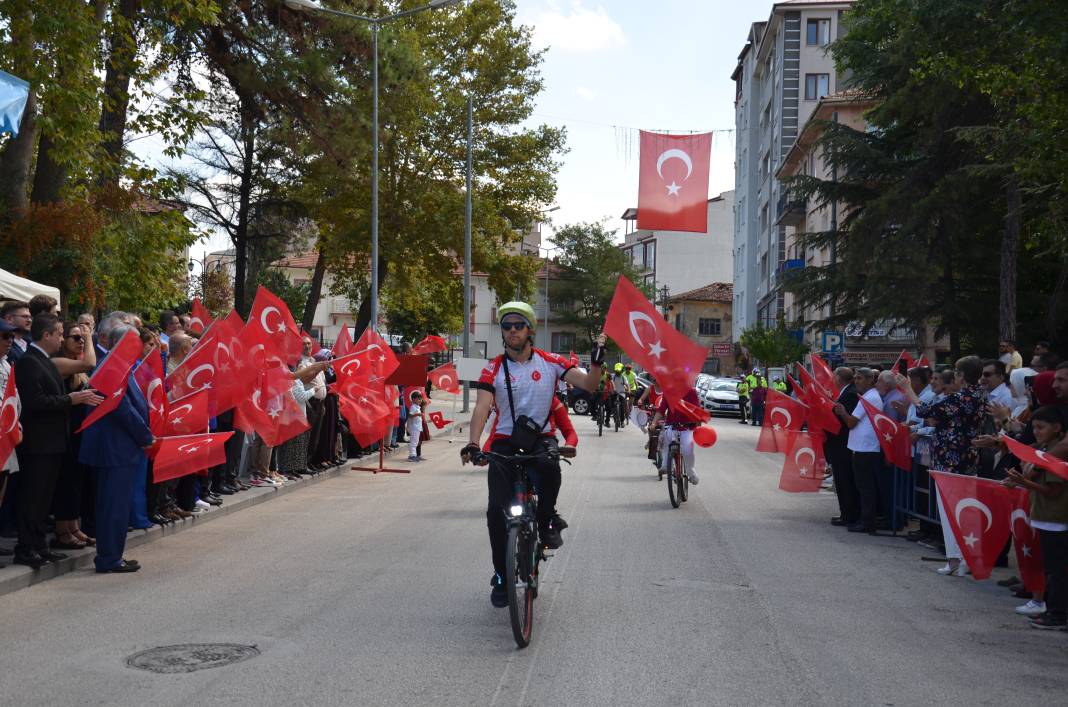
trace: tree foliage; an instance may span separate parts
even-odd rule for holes
[[[560,320],[588,337],[590,343],[601,333],[619,276],[623,275],[637,285],[648,296],[653,295],[642,283],[637,270],[614,241],[615,231],[607,231],[602,223],[579,223],[563,227],[554,234],[553,240],[559,251],[557,262],[559,272],[550,289],[550,298],[560,303],[559,312]]]
[[[803,360],[805,354],[809,352],[808,346],[793,335],[786,327],[784,321],[780,321],[773,327],[767,327],[761,322],[748,327],[741,333],[739,341],[742,347],[748,350],[750,355],[765,366],[781,366],[798,361]]]

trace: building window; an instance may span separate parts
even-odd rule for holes
[[[683,319],[683,315],[680,313],[676,313],[674,326],[676,330],[680,332],[684,332]]]
[[[698,332],[700,336],[719,336],[721,333],[721,318],[699,318],[698,325]]]
[[[829,74],[806,74],[805,79],[805,100],[816,100],[829,95]]]
[[[648,287],[652,287],[654,284],[654,275],[652,274],[644,275],[643,284]]]
[[[809,19],[807,23],[806,45],[810,46],[826,46],[830,41],[830,19]]]
[[[647,269],[651,270],[655,269],[656,241],[648,241],[643,244],[643,266]]]
[[[553,353],[558,353],[567,354],[574,350],[575,346],[575,337],[574,333],[568,332],[553,332],[551,339],[551,348]]]

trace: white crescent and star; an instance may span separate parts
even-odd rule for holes
[[[270,306],[261,311],[260,321],[261,325],[266,333],[273,333],[267,321],[267,317],[270,312],[274,312],[278,317],[279,321],[278,328],[273,331],[282,332],[285,330],[285,325],[283,321],[279,310],[272,306]]]
[[[960,516],[962,511],[967,508],[976,508],[986,517],[986,527],[983,531],[983,534],[992,527],[992,514],[989,508],[984,504],[973,497],[968,497],[960,500],[955,507],[954,514],[959,528],[960,525]],[[963,539],[969,548],[973,547],[978,540],[975,536],[970,534]]]
[[[212,438],[202,438],[185,444],[180,445],[177,447],[177,451],[181,451],[187,454],[191,454],[196,451],[202,446],[211,444]]]
[[[1010,528],[1014,536],[1016,535],[1015,526],[1015,522],[1018,520],[1022,520],[1027,527],[1030,528],[1030,521],[1027,512],[1017,507],[1010,515]]]
[[[792,416],[790,412],[784,408],[780,407],[773,407],[769,414],[769,420],[774,420],[775,414],[777,412],[782,414],[786,420],[785,425],[788,429],[792,424]],[[773,427],[777,430],[783,427],[777,423],[773,423]]]
[[[146,390],[145,395],[146,399],[153,410],[160,411],[162,410],[162,406],[153,403],[155,391],[162,386],[163,382],[160,378],[154,378],[149,384]]]
[[[186,383],[189,388],[196,389],[197,387],[194,381],[197,376],[201,371],[205,370],[209,371],[208,380],[201,388],[211,388],[211,380],[214,376],[214,367],[210,364],[202,364],[192,370],[187,376]]]
[[[177,423],[181,422],[182,418],[176,415],[192,412],[192,406],[189,404],[184,404],[170,410],[170,419],[172,423]]]
[[[683,150],[676,148],[672,148],[661,153],[657,161],[657,171],[659,176],[663,179],[662,167],[668,161],[672,159],[678,159],[684,163],[687,170],[686,175],[683,179],[684,183],[692,173],[693,165],[690,156]],[[674,181],[669,185],[665,185],[669,196],[678,196],[681,186]]]
[[[8,434],[13,431],[18,423],[18,414],[16,406],[16,397],[12,396],[4,399],[2,405],[0,405],[0,420],[3,420],[8,409],[12,410],[11,421],[2,431],[2,434]]]
[[[649,315],[644,312],[638,311],[630,311],[628,319],[629,328],[633,339],[643,348],[647,345],[641,338],[636,329],[635,321],[645,321],[650,325],[658,332],[659,330],[656,321]],[[661,344],[660,339],[652,344],[648,344],[650,354],[659,358],[662,353],[666,350]]]

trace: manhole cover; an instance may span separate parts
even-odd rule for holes
[[[204,669],[214,668],[235,663],[257,656],[261,653],[256,646],[222,643],[216,644],[184,644],[159,647],[140,652],[125,659],[128,667],[164,674],[186,673]]]

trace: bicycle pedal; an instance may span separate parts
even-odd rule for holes
[[[543,560],[547,560],[555,556],[557,550],[548,548],[543,546],[541,552],[541,557]]]

